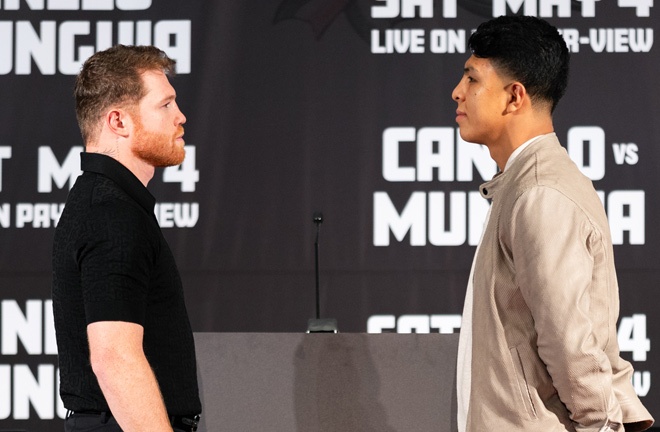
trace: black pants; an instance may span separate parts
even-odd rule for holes
[[[69,415],[65,421],[64,430],[66,432],[123,432],[114,417],[101,414],[74,413],[74,414]],[[174,428],[174,432],[186,432],[180,429]]]

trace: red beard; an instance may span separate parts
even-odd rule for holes
[[[171,136],[170,135],[156,132],[145,131],[143,127],[142,122],[138,120],[136,126],[133,154],[154,167],[165,167],[178,165],[182,163],[185,157],[185,149],[175,139],[182,135],[184,131],[183,126],[179,126],[175,134]]]

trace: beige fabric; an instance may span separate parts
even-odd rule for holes
[[[582,175],[560,145],[555,135],[551,134],[532,144],[503,172],[481,186],[482,195],[492,200],[491,213],[475,263],[473,303],[471,385],[467,432],[494,431],[597,431],[608,422],[623,423],[639,422],[636,427],[626,426],[626,431],[641,431],[651,426],[652,419],[635,394],[631,382],[632,366],[619,357],[616,333],[616,323],[619,311],[618,292],[609,228],[603,207],[590,180]]]

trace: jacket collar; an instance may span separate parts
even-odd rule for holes
[[[540,148],[557,145],[560,145],[555,133],[549,133],[541,137],[524,149],[508,167],[503,171],[499,171],[491,180],[480,185],[479,190],[484,199],[492,200],[497,191],[502,188],[508,178],[514,175]]]

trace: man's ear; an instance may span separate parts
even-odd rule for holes
[[[527,96],[526,89],[522,83],[518,82],[513,82],[509,87],[509,102],[507,106],[507,112],[513,112],[517,111],[522,108],[524,101]]]
[[[105,122],[108,129],[118,136],[125,138],[129,136],[132,129],[133,124],[131,116],[126,110],[119,108],[115,108],[108,111],[105,116]]]

